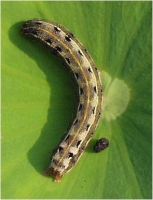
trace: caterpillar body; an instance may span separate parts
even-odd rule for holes
[[[76,38],[76,37],[60,24],[43,20],[34,19],[26,22],[23,26],[22,30],[22,34],[27,37],[36,39],[50,48],[54,52],[62,58],[73,73],[79,88],[79,102],[76,115],[74,120],[67,134],[57,148],[55,153],[52,158],[49,166],[45,172],[45,174],[53,177],[55,181],[59,182],[64,174],[71,170],[72,168],[77,162],[81,156],[91,138],[99,120],[101,114],[102,98],[102,89],[100,77],[100,74],[88,52],[80,42]]]

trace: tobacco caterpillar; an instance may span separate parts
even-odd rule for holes
[[[88,52],[80,42],[76,38],[76,37],[65,28],[58,23],[50,22],[43,20],[34,19],[26,22],[23,26],[22,30],[22,34],[27,37],[32,38],[39,41],[47,46],[55,53],[62,58],[73,73],[79,88],[79,102],[77,110],[76,116],[67,134],[63,140],[59,145],[55,153],[52,158],[51,162],[48,168],[45,172],[46,175],[51,175],[55,181],[60,181],[63,175],[67,173],[77,162],[81,156],[91,138],[99,120],[101,114],[102,98],[102,89],[100,77],[100,74]]]

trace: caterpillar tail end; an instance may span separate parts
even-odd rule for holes
[[[44,175],[48,176],[52,176],[54,180],[54,182],[60,182],[62,177],[58,171],[53,171],[55,170],[51,167],[52,168],[48,168],[44,171]]]

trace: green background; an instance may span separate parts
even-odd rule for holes
[[[116,199],[133,198],[151,198],[151,177],[152,171],[151,148],[152,142],[151,125],[152,109],[151,98],[151,63],[151,17],[152,11],[151,2],[2,2],[2,121],[2,198],[38,199],[57,198],[112,198]],[[61,137],[66,133],[68,127],[72,122],[77,104],[76,87],[71,77],[71,73],[62,65],[61,61],[42,46],[32,41],[25,39],[21,34],[21,29],[24,22],[33,18],[44,19],[60,23],[74,33],[89,51],[98,68],[101,72],[104,94],[103,115],[92,139],[79,162],[69,173],[65,175],[60,183],[53,182],[52,178],[43,176],[43,171],[48,165],[50,161],[50,154],[59,142]],[[93,152],[93,145],[95,140],[105,136],[110,142],[110,147],[98,154]]]

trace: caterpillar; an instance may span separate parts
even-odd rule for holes
[[[59,182],[64,174],[71,170],[78,161],[83,153],[92,136],[94,131],[96,128],[101,114],[102,98],[102,87],[101,83],[100,74],[91,57],[88,52],[81,43],[77,40],[75,36],[64,27],[57,23],[44,20],[33,19],[25,22],[22,28],[22,34],[26,37],[34,39],[44,44],[50,49],[57,55],[63,59],[65,63],[73,73],[75,79],[78,86],[79,100],[77,111],[75,118],[67,134],[62,141],[58,146],[52,158],[49,167],[44,171],[45,175],[52,176],[55,182]]]

